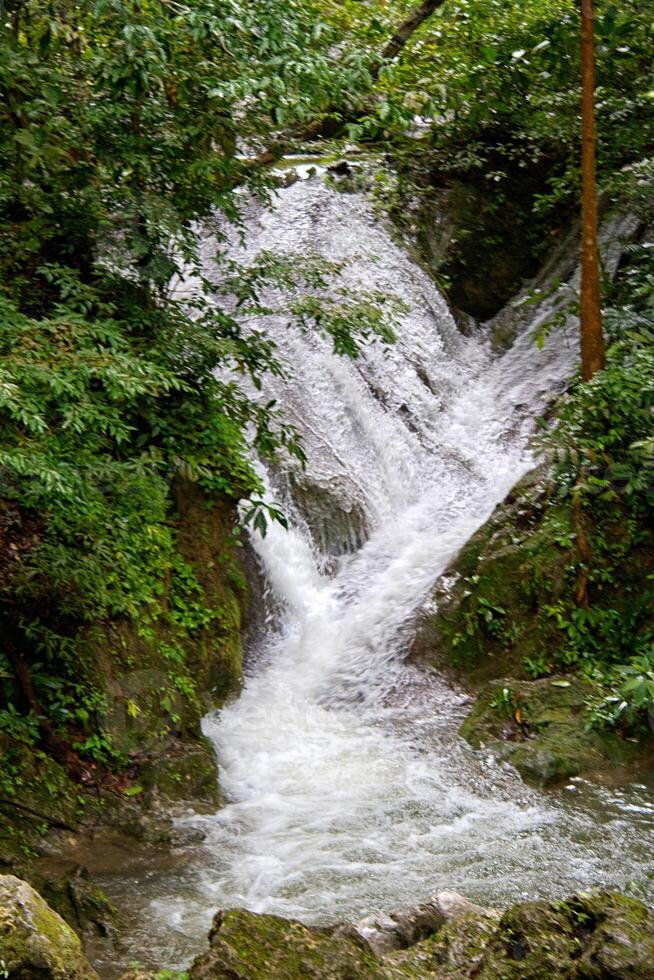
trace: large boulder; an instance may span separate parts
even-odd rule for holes
[[[431,895],[428,900],[422,904],[394,911],[388,914],[384,913],[370,915],[353,923],[335,926],[331,935],[352,938],[367,945],[377,957],[398,950],[405,949],[418,943],[432,935],[449,923],[471,916],[493,917],[494,913],[489,913],[455,892],[445,891]]]
[[[639,901],[616,893],[601,892],[592,894],[581,894],[564,902],[529,902],[510,907],[499,920],[472,913],[452,921],[428,939],[402,952],[389,955],[383,959],[388,980],[466,980],[473,976],[479,980],[544,980],[550,976],[570,980],[654,980],[654,913]]]
[[[79,865],[72,868],[68,867],[61,871],[37,877],[34,881],[44,899],[79,935],[99,936],[106,937],[112,934],[118,922],[118,912],[104,893],[92,881],[87,870]]]
[[[382,967],[367,948],[348,936],[330,934],[329,930],[312,929],[299,922],[270,915],[260,915],[237,909],[217,912],[210,935],[210,949],[195,960],[189,975],[192,980],[271,980],[278,977],[287,980],[353,980],[360,977],[369,980],[381,980],[385,975]]]
[[[41,896],[27,883],[13,876],[0,876],[0,966],[5,971],[1,975],[12,980],[98,980],[97,975],[84,956],[79,938],[60,916],[50,908]]]

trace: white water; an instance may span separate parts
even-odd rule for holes
[[[525,896],[553,896],[601,883],[623,884],[652,870],[653,816],[644,788],[627,794],[571,784],[570,792],[548,797],[526,789],[513,772],[467,747],[456,734],[466,699],[436,675],[404,664],[413,616],[452,557],[533,462],[526,447],[535,417],[571,374],[575,356],[574,334],[555,333],[540,353],[526,332],[500,360],[492,359],[483,337],[463,338],[431,281],[391,240],[362,197],[337,194],[316,178],[283,191],[275,209],[251,216],[246,262],[262,249],[321,253],[332,259],[349,258],[348,285],[393,292],[408,304],[395,347],[370,346],[356,363],[334,356],[327,341],[274,321],[266,324],[294,369],[289,381],[276,380],[267,388],[301,430],[309,460],[302,509],[297,509],[284,481],[270,476],[293,523],[288,533],[277,525],[253,541],[268,583],[270,608],[265,638],[254,652],[245,689],[239,698],[205,723],[216,748],[227,805],[214,815],[189,815],[185,821],[207,834],[200,854],[186,874],[139,885],[171,947],[171,927],[178,931],[180,960],[205,931],[215,907],[235,905],[319,922],[417,902],[436,889],[452,888],[494,905]],[[352,553],[343,552],[365,533],[368,539]],[[361,525],[347,534],[348,513]]]

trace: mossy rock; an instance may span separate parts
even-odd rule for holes
[[[569,561],[569,548],[565,546],[572,534],[568,510],[550,504],[551,487],[547,467],[541,467],[527,475],[511,492],[490,518],[467,542],[436,585],[427,612],[420,617],[411,651],[412,659],[452,668],[473,686],[508,673],[527,676],[524,661],[550,652],[558,640],[553,624],[544,620],[537,614],[545,602],[553,605],[565,589],[565,568]]]
[[[60,916],[50,908],[44,900],[29,884],[12,876],[1,876],[0,881],[0,964],[9,980],[98,980],[97,975],[84,956],[79,938]]]
[[[104,704],[98,714],[98,725],[109,738],[114,749],[139,760],[161,756],[161,749],[173,739],[202,744],[201,718],[239,690],[242,680],[242,621],[247,602],[247,583],[235,537],[237,519],[236,502],[230,498],[218,499],[206,495],[198,485],[178,479],[173,488],[177,510],[176,537],[178,556],[188,567],[198,588],[191,601],[211,614],[196,625],[186,625],[184,618],[170,609],[175,578],[172,572],[162,584],[161,609],[145,623],[124,618],[90,625],[79,637],[80,671],[86,682],[102,693]]]
[[[210,935],[210,950],[196,959],[189,973],[191,980],[216,980],[228,977],[232,980],[272,980],[276,978],[287,980],[353,980],[360,977],[381,980],[385,973],[370,952],[350,938],[334,936],[325,931],[309,928],[298,922],[269,915],[257,915],[241,909],[217,913]]]
[[[142,622],[124,618],[75,626],[75,666],[80,684],[98,693],[98,708],[88,727],[106,739],[117,753],[120,784],[135,807],[151,808],[152,803],[185,800],[216,805],[219,801],[217,767],[214,754],[201,732],[201,717],[238,691],[242,680],[242,619],[247,607],[247,583],[236,538],[237,500],[205,495],[199,485],[177,480],[174,487],[178,561],[161,583],[161,606]],[[36,746],[19,744],[0,733],[0,759],[6,784],[15,783],[16,808],[10,791],[3,793],[0,809],[4,840],[0,843],[0,867],[29,877],[31,860],[38,851],[42,836],[52,828],[74,832],[86,814],[112,826],[115,791],[110,773],[99,763],[88,762],[88,785],[99,784],[99,793],[87,794],[65,769]],[[130,815],[124,827],[142,838],[142,821]],[[34,651],[24,650],[27,663]],[[81,733],[74,731],[69,739],[78,739]]]
[[[165,970],[153,972],[148,970],[143,970],[137,968],[129,971],[121,976],[118,980],[188,980],[188,973],[172,970]]]
[[[493,915],[473,914],[465,916],[447,924],[432,937],[406,950],[386,957],[384,963],[388,980],[417,980],[428,977],[437,977],[446,980],[463,980],[476,975],[475,971],[481,960],[487,945],[494,934],[498,919]]]
[[[617,734],[588,730],[587,701],[599,697],[596,686],[578,677],[570,676],[566,678],[557,677],[528,682],[513,678],[498,680],[485,686],[460,730],[461,735],[474,747],[487,749],[500,759],[511,763],[527,781],[543,787],[581,774],[591,774],[622,766],[634,766],[643,762],[643,746],[623,739]],[[652,749],[647,738],[647,750]]]
[[[477,976],[482,980],[540,980],[545,977],[555,977],[604,980],[650,980],[654,975],[654,913],[637,900],[613,893],[605,892],[592,895],[581,895],[562,903],[531,902],[511,908],[502,917],[498,928],[485,953]]]
[[[7,781],[11,779],[13,792],[11,796],[6,789],[0,801],[0,810],[26,830],[32,827],[51,826],[74,828],[79,822],[85,811],[83,792],[78,784],[72,782],[66,769],[39,748],[24,745],[0,733],[0,766]]]
[[[472,688],[492,679],[509,675],[525,678],[571,663],[560,655],[568,642],[568,627],[580,610],[577,602],[580,556],[577,545],[578,522],[569,500],[560,500],[550,464],[545,463],[525,476],[461,550],[435,586],[427,610],[419,619],[411,652],[412,659],[451,668]],[[608,663],[615,662],[617,651],[626,661],[639,635],[646,635],[654,612],[651,579],[654,569],[654,534],[643,526],[634,538],[628,513],[615,504],[608,515],[605,511],[594,517],[585,515],[587,537],[592,541],[597,537],[603,541],[602,549],[595,554],[597,578],[588,584],[587,599],[591,610],[611,610],[614,618],[629,625],[628,639],[621,637],[622,651],[615,650],[616,636],[605,637],[606,650],[594,654]]]
[[[386,976],[391,980],[425,980],[432,977],[441,980],[467,980],[473,976],[479,980],[543,980],[556,977],[571,980],[651,980],[654,976],[654,913],[639,901],[615,893],[600,892],[577,896],[565,902],[527,902],[509,908],[499,919],[481,915],[470,915],[449,923],[435,935],[408,950],[385,957]]]
[[[355,933],[362,923],[328,929],[309,928],[298,922],[236,910],[217,914],[210,937],[210,950],[196,959],[189,972],[189,980],[322,980],[470,980],[544,980],[553,976],[575,980],[652,980],[654,976],[654,912],[638,901],[616,893],[599,892],[578,895],[564,902],[533,901],[512,906],[501,915],[467,905],[434,932],[405,949],[373,955],[364,937]]]

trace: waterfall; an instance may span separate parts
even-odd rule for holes
[[[261,397],[275,399],[301,432],[309,465],[290,480],[263,472],[268,491],[292,519],[288,531],[277,525],[252,538],[277,614],[255,650],[242,695],[205,721],[205,731],[215,744],[226,805],[215,814],[187,814],[184,823],[202,829],[206,839],[183,879],[158,880],[152,903],[155,920],[165,922],[168,948],[172,926],[193,945],[205,931],[215,907],[236,905],[320,922],[417,902],[436,889],[453,888],[474,899],[496,905],[523,897],[556,896],[596,884],[623,884],[652,866],[652,815],[641,799],[630,822],[625,822],[620,791],[586,790],[585,802],[573,802],[573,792],[546,795],[527,789],[512,770],[469,748],[456,734],[468,700],[439,675],[404,664],[412,619],[451,559],[534,462],[527,444],[537,416],[568,380],[576,362],[576,327],[553,332],[540,351],[532,338],[533,322],[547,313],[540,307],[502,357],[493,356],[484,331],[463,337],[433,282],[394,241],[363,195],[338,193],[317,176],[281,191],[272,210],[251,208],[246,247],[234,247],[235,258],[247,263],[264,249],[349,261],[344,274],[348,289],[384,290],[407,304],[394,346],[371,343],[355,361],[334,355],[329,340],[270,317],[265,326],[289,364],[288,378],[270,378]],[[567,788],[583,796],[580,782]],[[635,840],[633,820],[643,822]]]

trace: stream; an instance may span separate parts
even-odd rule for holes
[[[265,621],[248,653],[247,679],[240,697],[204,721],[216,749],[226,805],[214,814],[185,813],[179,822],[205,834],[175,869],[106,875],[100,883],[130,916],[129,945],[143,963],[180,968],[203,946],[213,912],[220,906],[240,906],[320,923],[416,903],[435,891],[453,888],[474,901],[497,906],[524,898],[561,896],[596,885],[613,885],[654,897],[654,807],[650,786],[593,785],[576,779],[557,792],[541,793],[525,787],[513,770],[470,748],[457,734],[468,698],[437,673],[405,663],[414,618],[451,559],[534,462],[529,446],[535,420],[571,375],[576,361],[576,326],[553,332],[540,351],[532,339],[535,325],[548,311],[538,306],[510,350],[494,356],[484,332],[463,336],[433,282],[392,238],[364,195],[339,193],[316,174],[281,191],[271,211],[252,206],[246,247],[234,247],[235,257],[246,263],[266,249],[349,261],[342,278],[347,289],[384,290],[406,303],[395,345],[369,344],[355,362],[334,354],[329,340],[271,317],[264,324],[293,370],[286,379],[270,378],[262,397],[275,398],[302,435],[309,466],[291,480],[273,470],[264,474],[269,493],[291,519],[288,532],[278,525],[251,539],[265,577]]]

